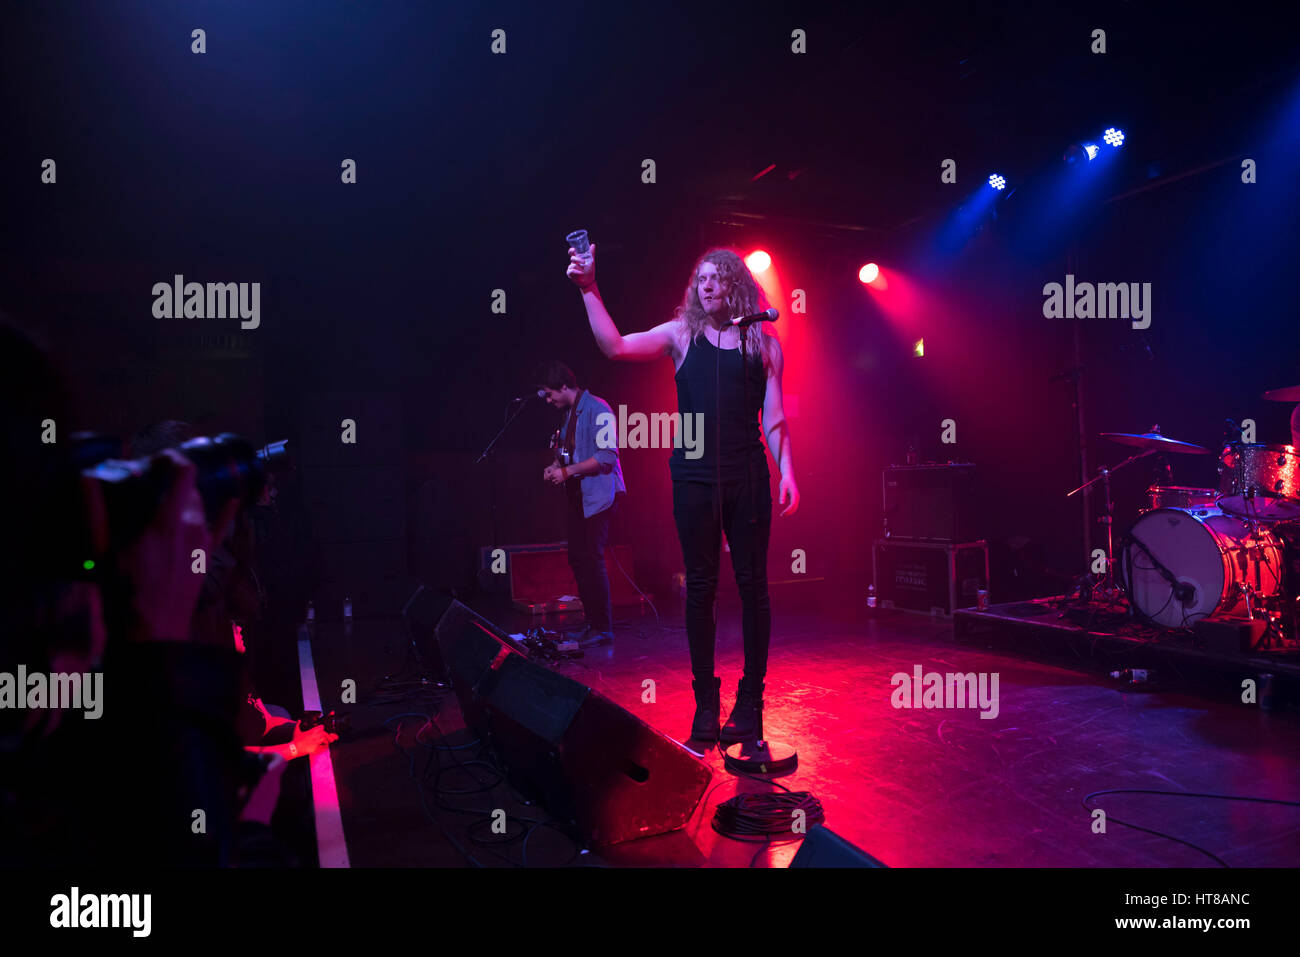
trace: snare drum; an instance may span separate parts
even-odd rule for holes
[[[1257,527],[1253,536],[1248,522],[1215,508],[1160,508],[1142,514],[1130,529],[1119,556],[1130,601],[1136,612],[1156,623],[1169,627],[1187,627],[1209,615],[1245,617],[1247,607],[1242,586],[1249,586],[1256,615],[1264,600],[1280,595],[1284,573],[1282,540],[1268,528]],[[1163,565],[1178,584],[1168,581],[1159,566]]]
[[[1148,488],[1147,493],[1150,499],[1150,510],[1165,508],[1179,508],[1194,509],[1215,507],[1218,492],[1214,489],[1174,486],[1164,486],[1156,485]]]
[[[1231,514],[1268,521],[1282,521],[1300,518],[1300,456],[1294,446],[1233,443],[1222,448],[1219,471],[1221,476],[1219,508]]]

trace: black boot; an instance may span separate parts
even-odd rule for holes
[[[690,739],[698,741],[716,742],[719,733],[720,711],[720,678],[715,677],[704,682],[693,681],[692,685],[695,694],[696,710],[692,726]]]
[[[726,744],[758,740],[762,737],[763,682],[753,682],[746,678],[742,678],[738,685],[737,699],[729,720],[720,732],[720,741]]]

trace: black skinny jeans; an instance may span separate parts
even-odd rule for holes
[[[595,633],[612,633],[612,607],[611,594],[605,558],[610,532],[611,521],[623,495],[618,493],[610,507],[590,517],[584,516],[581,496],[570,493],[568,501],[568,559],[575,578],[587,622]]]
[[[715,501],[715,484],[683,481],[673,482],[674,517],[682,545],[686,571],[686,625],[693,676],[698,683],[711,682],[714,675],[716,627],[715,601],[719,578],[721,534],[725,530],[743,609],[744,676],[751,682],[763,682],[766,672],[771,629],[771,615],[767,576],[767,557],[771,525],[772,500],[766,470],[753,481],[754,500],[751,505],[748,481],[722,482],[721,523]]]

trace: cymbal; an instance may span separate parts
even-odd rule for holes
[[[1165,453],[1196,454],[1209,454],[1209,450],[1200,446],[1169,438],[1158,432],[1150,432],[1141,434],[1115,433],[1104,432],[1099,435],[1120,444]]]
[[[1295,402],[1300,403],[1300,386],[1293,386],[1273,390],[1263,393],[1262,398],[1273,401],[1286,402]]]

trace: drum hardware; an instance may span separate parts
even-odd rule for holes
[[[1173,481],[1173,471],[1167,455],[1163,453],[1157,453],[1155,460],[1155,465],[1153,472],[1158,480],[1153,484],[1164,485],[1172,485]]]
[[[1112,469],[1101,468],[1097,476],[1067,494],[1067,499],[1101,481],[1104,492],[1105,516],[1098,521],[1106,526],[1107,535],[1106,566],[1105,575],[1090,588],[1092,596],[1109,603],[1114,603],[1124,598],[1124,590],[1114,578],[1114,542],[1113,538],[1114,506],[1109,483],[1110,474],[1148,455],[1154,454],[1154,450],[1148,449],[1131,456]]]
[[[1241,598],[1246,607],[1245,621],[1263,621],[1264,628],[1252,650],[1280,649],[1286,647],[1287,635],[1294,634],[1294,625],[1284,624],[1286,618],[1284,597],[1280,596],[1277,601],[1271,601],[1266,597],[1260,595],[1257,588],[1247,583],[1239,583]],[[1227,620],[1225,616],[1211,616],[1211,620]]]
[[[1262,604],[1267,598],[1262,592],[1263,583],[1261,579],[1262,568],[1269,564],[1269,557],[1261,546],[1259,537],[1260,523],[1254,518],[1247,518],[1245,522],[1248,534],[1242,546],[1247,565],[1254,571],[1254,582],[1240,581],[1236,584],[1241,602],[1245,605],[1245,618],[1252,621],[1255,617],[1254,611],[1255,603],[1254,599],[1258,596]],[[1280,595],[1282,584],[1280,573],[1282,561],[1278,560],[1279,567],[1273,570],[1278,573],[1277,590]]]
[[[1252,599],[1254,592],[1254,587],[1246,583],[1238,583],[1238,587],[1242,601],[1244,602],[1246,610],[1245,619],[1252,620],[1255,618]]]
[[[1097,476],[1067,494],[1067,499],[1099,482],[1103,485],[1105,500],[1105,515],[1097,521],[1107,526],[1106,573],[1091,589],[1092,595],[1111,603],[1121,600],[1126,592],[1114,577],[1114,506],[1109,484],[1110,474],[1150,455],[1156,455],[1167,476],[1173,476],[1168,464],[1163,459],[1164,453],[1193,454],[1208,454],[1208,449],[1164,436],[1157,423],[1148,433],[1100,433],[1102,437],[1140,450],[1111,469],[1101,468]]]

